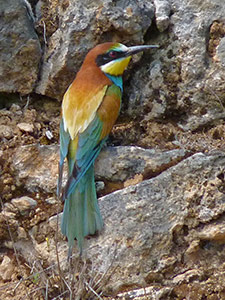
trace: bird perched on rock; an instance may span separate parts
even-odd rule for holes
[[[147,45],[128,47],[119,43],[108,42],[108,43],[99,44],[88,53],[75,79],[66,92],[63,99],[62,108],[62,116],[60,126],[60,160],[59,164],[58,195],[61,195],[62,177],[64,160],[67,158],[68,166],[68,179],[64,190],[62,194],[62,200],[65,201],[61,227],[62,234],[67,236],[69,249],[68,257],[71,256],[75,237],[81,253],[84,237],[102,229],[103,223],[98,204],[94,178],[94,163],[112,128],[119,114],[123,89],[123,85],[122,76],[130,61],[132,55],[148,49],[158,47],[153,45]]]

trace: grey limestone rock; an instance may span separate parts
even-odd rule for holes
[[[126,286],[146,286],[153,279],[162,282],[163,274],[172,269],[175,277],[168,277],[164,283],[169,290],[177,283],[182,282],[196,276],[200,278],[203,274],[201,270],[197,271],[193,261],[188,258],[185,268],[181,262],[184,257],[194,251],[200,251],[200,246],[196,244],[196,239],[205,241],[219,238],[224,240],[224,233],[223,222],[208,225],[225,212],[225,198],[222,188],[224,179],[220,176],[225,173],[225,155],[222,151],[206,154],[198,153],[184,160],[153,178],[108,195],[99,199],[100,208],[105,224],[104,230],[99,235],[85,240],[83,259],[92,261],[92,269],[100,274],[106,272],[110,266],[114,267],[110,280],[103,288],[105,292],[115,294]],[[37,253],[52,263],[56,262],[54,249],[55,243],[53,238],[46,242],[37,243],[32,245]],[[67,244],[59,234],[58,247],[62,270],[67,269],[66,259],[67,251]],[[198,258],[198,263],[211,264],[208,266],[212,269],[211,261],[204,260],[209,250],[202,248],[202,257]],[[49,221],[50,228],[55,231],[57,219],[54,215]],[[211,211],[206,219],[202,214],[203,210]],[[214,267],[219,269],[219,260],[214,260]],[[74,251],[76,260],[78,254],[75,246]],[[23,252],[23,247],[18,243],[19,250]],[[181,245],[177,254],[177,245]],[[46,223],[39,226],[48,226]]]
[[[166,30],[168,28],[169,24],[171,10],[171,6],[170,1],[166,0],[154,0],[154,4],[156,9],[155,15],[156,19],[156,24],[159,31],[162,32]]]
[[[0,3],[0,58],[1,62],[0,69],[0,92],[12,93],[17,92],[24,94],[28,94],[32,91],[37,80],[41,55],[41,49],[39,40],[34,29],[33,16],[31,8],[27,1],[21,0],[16,1],[12,0],[7,1],[1,0]]]
[[[223,106],[220,104],[224,102],[224,95],[221,88],[224,84],[224,68],[221,62],[216,62],[213,55],[209,53],[209,42],[208,38],[210,33],[210,39],[212,39],[211,29],[216,20],[221,20],[221,27],[224,16],[225,3],[218,0],[214,1],[193,1],[183,2],[175,0],[173,3],[173,7],[177,12],[171,17],[171,21],[174,26],[174,33],[178,39],[180,49],[177,58],[181,63],[180,74],[180,82],[178,86],[179,91],[177,96],[178,102],[178,106],[182,108],[186,105],[190,107],[191,111],[187,120],[186,130],[198,128],[202,118],[208,119],[208,123],[212,123],[212,119],[218,119],[218,114],[223,112]],[[193,117],[197,120],[193,123]]]
[[[16,153],[13,161],[12,168],[16,175],[16,185],[23,185],[28,191],[33,192],[43,191],[46,192],[51,193],[56,191],[57,178],[58,170],[58,146],[54,145],[49,146],[30,145],[26,146],[21,146]]]
[[[96,239],[91,239],[87,241],[87,248],[89,244],[91,247],[86,249],[88,258],[97,254],[96,259],[104,262],[105,248],[113,249],[117,249],[118,271],[117,283],[124,284],[128,277],[131,282],[144,284],[145,279],[153,269],[159,273],[170,264],[174,264],[180,258],[176,257],[171,256],[172,251],[175,246],[173,238],[174,234],[187,224],[189,229],[194,228],[200,223],[205,224],[219,216],[225,211],[225,197],[223,192],[218,188],[224,183],[218,178],[221,173],[224,173],[225,157],[224,153],[214,153],[207,155],[199,153],[186,159],[162,173],[159,176],[111,194],[99,200],[100,204],[100,208],[105,222],[105,228],[102,234]],[[202,217],[201,212],[206,209],[210,210],[210,216],[206,219]],[[112,280],[114,287],[111,286],[112,290],[117,286],[116,281]],[[196,206],[196,202],[198,198],[202,199]],[[164,259],[170,254],[170,260],[168,260]]]
[[[220,42],[217,48],[217,55],[218,59],[223,67],[225,67],[225,37],[223,37],[220,41]]]
[[[107,147],[102,150],[95,164],[95,176],[97,180],[101,180],[118,181],[123,182],[134,177],[137,174],[141,174],[145,178],[157,175],[170,166],[175,164],[184,158],[187,154],[185,150],[174,150],[162,152],[154,150],[150,150],[137,147],[133,147],[129,146],[125,147],[121,146],[121,147]],[[12,164],[12,168],[16,175],[17,181],[17,185],[23,185],[28,191],[35,192],[42,191],[50,193],[55,192],[57,183],[59,152],[59,146],[57,145],[44,146],[34,145],[30,145],[26,146],[21,146],[16,153]],[[66,180],[66,165],[65,170],[64,183]]]
[[[158,44],[162,47],[153,53],[146,53],[140,68],[133,74],[128,89],[129,100],[128,101],[128,113],[133,117],[142,113],[147,121],[149,120],[167,117],[179,117],[179,127],[186,131],[198,129],[205,125],[217,123],[224,118],[224,105],[225,101],[224,94],[224,32],[225,28],[224,15],[225,3],[219,0],[213,1],[188,1],[172,0],[167,2],[161,1],[154,1],[156,9],[156,25],[160,28],[157,24],[157,12],[162,10],[161,14],[166,17],[170,16],[168,29],[152,39],[149,33],[149,42]]]
[[[95,170],[96,177],[103,180],[118,181],[124,181],[131,178],[136,174],[142,174],[144,178],[156,175],[163,171],[163,170],[183,159],[187,155],[186,151],[181,149],[177,149],[169,151],[163,151],[152,149],[145,149],[140,147],[130,146],[120,146],[116,147],[108,147],[103,150],[100,154],[96,161]]]

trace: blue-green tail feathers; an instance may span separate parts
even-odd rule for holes
[[[63,234],[67,236],[68,240],[69,252],[70,257],[74,243],[74,239],[76,238],[80,252],[82,252],[83,242],[85,236],[89,235],[101,230],[103,226],[103,221],[100,212],[98,204],[95,185],[94,178],[94,168],[93,163],[88,170],[80,180],[76,187],[74,191],[65,201],[63,215],[61,225],[61,230]]]

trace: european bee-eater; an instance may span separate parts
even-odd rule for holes
[[[75,79],[66,92],[63,99],[62,108],[62,116],[60,126],[60,154],[58,188],[58,195],[61,194],[62,177],[64,160],[67,158],[68,166],[68,179],[64,190],[62,194],[62,200],[65,201],[61,227],[62,233],[67,236],[69,249],[69,258],[74,244],[74,239],[76,238],[81,253],[84,237],[102,229],[103,223],[98,204],[94,178],[94,163],[114,124],[119,114],[120,109],[123,86],[122,76],[130,60],[132,55],[144,50],[159,46],[147,45],[128,47],[119,43],[108,42],[98,45],[88,53]]]

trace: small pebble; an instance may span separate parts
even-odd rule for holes
[[[96,185],[96,190],[97,192],[102,191],[105,187],[105,185],[103,181],[98,181],[94,184]]]
[[[49,197],[51,198],[48,198],[45,200],[47,204],[52,204],[50,205],[55,204],[57,203],[57,200],[53,197]]]
[[[53,135],[51,131],[49,130],[47,130],[45,134],[48,139],[51,140],[53,137]]]
[[[21,110],[20,106],[14,103],[13,103],[10,108],[11,113],[12,112],[16,112],[21,111]]]
[[[10,281],[14,270],[14,267],[11,260],[8,256],[4,256],[3,260],[0,266],[0,275],[4,282],[5,281]]]
[[[24,197],[12,199],[11,202],[21,213],[22,214],[23,214],[30,210],[35,208],[37,205],[37,201],[27,196],[22,196]]]
[[[0,138],[2,138],[11,139],[14,135],[13,129],[10,126],[6,125],[1,125],[0,128]]]
[[[20,123],[16,125],[18,126],[17,127],[23,132],[32,133],[34,131],[34,127],[33,124],[27,123]]]

